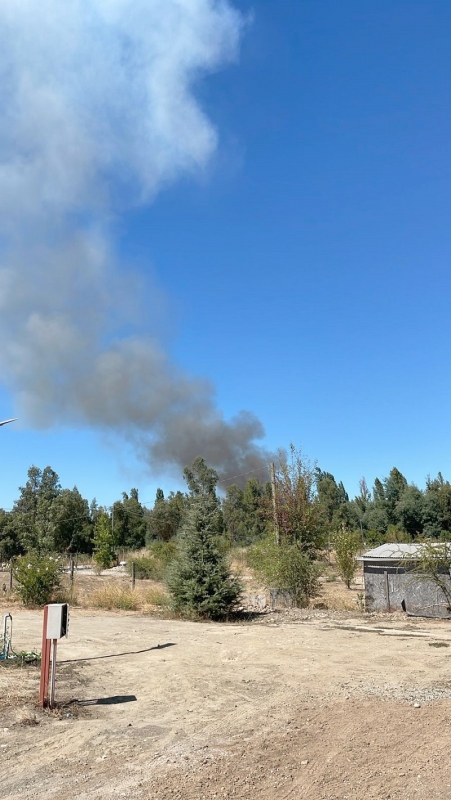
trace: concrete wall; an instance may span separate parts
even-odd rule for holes
[[[451,611],[443,591],[432,581],[402,567],[395,567],[391,562],[381,563],[364,562],[365,607],[367,611],[392,611],[403,610],[403,601],[408,612],[422,616],[440,617],[442,618],[451,617]],[[451,578],[446,575],[446,580],[451,590]]]

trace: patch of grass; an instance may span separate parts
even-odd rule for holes
[[[76,591],[75,582],[72,587],[68,586],[61,586],[55,595],[55,603],[67,603],[75,606],[79,605],[77,592]]]
[[[133,589],[130,587],[111,582],[106,584],[92,593],[87,600],[88,606],[110,610],[139,611],[150,613],[155,610],[169,610],[171,606],[171,600],[169,596],[162,587],[157,586],[145,587],[140,586]]]
[[[427,644],[431,647],[439,648],[444,647],[448,647],[449,645],[448,643],[444,642],[430,642]]]
[[[157,587],[151,587],[146,589],[144,593],[144,598],[146,605],[153,606],[166,609],[171,607],[171,599],[167,593],[163,590]]]
[[[89,605],[108,610],[116,609],[132,611],[141,609],[141,598],[137,591],[127,587],[116,585],[112,583],[108,583],[91,594],[89,598]]]

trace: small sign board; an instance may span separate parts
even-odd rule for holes
[[[46,638],[52,640],[61,638],[68,635],[69,621],[69,605],[66,603],[55,603],[48,605],[46,633]]]

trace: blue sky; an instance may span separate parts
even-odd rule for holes
[[[142,290],[142,328],[156,332],[166,354],[189,375],[208,378],[215,387],[217,404],[228,420],[242,408],[254,412],[267,431],[263,444],[271,450],[294,442],[355,494],[362,474],[370,484],[396,466],[411,480],[422,486],[426,475],[440,470],[451,479],[449,346],[450,174],[451,5],[439,0],[321,1],[290,0],[242,2],[232,4],[249,19],[240,34],[239,57],[209,74],[200,73],[191,89],[197,101],[219,137],[199,175],[179,167],[176,176],[163,182],[151,198],[114,208],[113,237],[122,276],[132,269],[151,284]],[[155,476],[142,461],[134,439],[125,444],[120,431],[64,415],[43,430],[20,408],[20,381],[8,379],[7,367],[0,392],[2,415],[20,414],[20,422],[0,429],[3,464],[0,505],[10,508],[30,464],[54,467],[65,487],[76,484],[85,496],[108,504],[135,485],[143,501],[152,501],[157,485],[176,489],[182,482],[159,465]]]

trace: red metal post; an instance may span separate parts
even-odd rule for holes
[[[51,640],[47,639],[47,628],[48,608],[47,604],[44,608],[43,629],[41,657],[40,691],[39,696],[39,703],[41,707],[46,706],[48,701],[48,691],[50,664]]]

